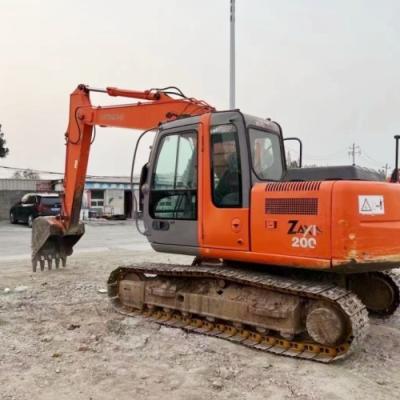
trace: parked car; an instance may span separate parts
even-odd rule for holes
[[[10,221],[13,224],[20,222],[27,223],[29,227],[31,227],[34,219],[39,216],[48,216],[57,215],[60,213],[61,205],[61,200],[59,194],[55,193],[28,193],[22,197],[22,199],[11,207],[9,215]]]

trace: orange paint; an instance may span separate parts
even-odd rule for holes
[[[332,203],[332,265],[339,265],[354,261],[358,263],[368,263],[375,260],[388,263],[399,258],[400,254],[400,209],[399,205],[400,193],[400,185],[383,182],[353,182],[339,181],[334,184]],[[359,200],[360,196],[382,196],[383,202],[383,214],[362,214],[358,211],[360,207]]]
[[[202,158],[199,162],[200,177],[199,178],[200,185],[199,192],[201,197],[199,197],[202,211],[199,217],[199,224],[202,227],[200,245],[203,248],[215,248],[245,251],[249,251],[249,227],[248,220],[249,210],[245,208],[219,208],[215,206],[212,199],[211,164],[210,131],[210,113],[202,117],[201,121],[204,122],[201,134],[202,151],[200,153]],[[203,249],[200,250],[204,253]]]

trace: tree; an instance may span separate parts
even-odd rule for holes
[[[36,180],[40,179],[40,175],[36,172],[30,169],[25,169],[27,170],[21,170],[17,171],[13,174],[13,178],[16,179],[29,179]]]
[[[2,158],[6,157],[9,152],[9,149],[5,147],[6,141],[4,138],[4,134],[1,129],[1,123],[0,125],[0,158]]]

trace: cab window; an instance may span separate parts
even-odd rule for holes
[[[237,207],[241,207],[242,203],[241,167],[240,162],[238,140],[236,127],[230,124],[212,127],[211,132],[211,151],[212,167],[211,174],[213,201],[216,206],[222,208]]]
[[[257,177],[262,180],[270,180],[277,181],[281,179],[283,171],[280,142],[278,135],[258,129],[249,128],[250,147],[253,169]]]
[[[193,220],[197,219],[197,136],[196,132],[185,132],[185,133],[169,135],[163,137],[160,143],[160,150],[157,157],[155,170],[152,179],[150,202],[150,214],[153,218],[164,219],[178,219]]]

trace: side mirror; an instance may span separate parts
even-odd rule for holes
[[[303,147],[302,142],[299,138],[295,137],[289,137],[282,140],[285,142],[290,141],[294,141],[298,143],[299,149],[299,154],[298,163],[295,161],[292,162],[297,164],[297,166],[295,167],[301,168],[302,166],[302,153]],[[287,167],[290,168],[289,164]]]

